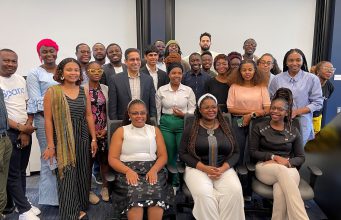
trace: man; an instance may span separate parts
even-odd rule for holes
[[[256,51],[257,44],[255,40],[251,38],[250,38],[246,40],[243,45],[244,54],[242,56],[244,61],[245,60],[247,59],[252,60],[256,63],[257,63],[258,58],[255,54],[254,56],[255,49]]]
[[[15,73],[18,65],[17,62],[18,58],[16,53],[9,49],[2,49],[0,52],[0,86],[3,91],[5,103],[8,115],[8,120],[10,129],[7,130],[7,134],[11,141],[12,145],[12,152],[10,160],[7,184],[7,188],[8,196],[11,196],[19,213],[19,220],[35,220],[39,219],[36,215],[40,215],[40,210],[29,203],[25,195],[26,191],[26,170],[30,156],[32,139],[31,141],[31,135],[35,129],[32,125],[32,121],[28,117],[26,109],[26,102],[28,98],[25,79],[21,76]]]
[[[91,53],[90,48],[87,44],[83,43],[81,43],[76,46],[76,56],[81,66],[81,71],[83,78],[82,85],[84,85],[88,84],[88,79],[86,70],[87,66],[90,61],[91,57]]]
[[[141,61],[140,57],[139,50],[135,48],[130,48],[125,51],[125,63],[127,66],[127,70],[114,76],[112,81],[109,85],[109,118],[112,120],[117,119],[121,120],[123,118],[129,102],[134,99],[141,99],[146,105],[148,113],[151,117],[156,117],[155,94],[155,90],[152,77],[149,75],[141,73],[139,71],[141,65]]]
[[[7,133],[7,131],[9,127],[7,119],[7,112],[4,100],[3,90],[2,90],[0,86],[0,162],[1,160],[0,167],[0,220],[2,220],[6,217],[2,214],[5,208],[7,200],[7,194],[6,190],[8,173],[9,165],[10,160],[12,151],[12,145]]]
[[[205,32],[201,34],[199,40],[200,51],[196,52],[199,53],[201,55],[203,52],[208,51],[212,54],[212,58],[214,61],[214,58],[220,53],[215,52],[211,50],[210,51],[211,45],[211,34],[206,32]],[[189,56],[188,56],[183,59],[187,62],[189,62]],[[211,70],[216,73],[214,68],[212,65]]]
[[[211,78],[206,72],[202,71],[201,66],[201,57],[199,53],[192,53],[189,58],[190,66],[191,66],[191,70],[184,74],[182,81],[183,84],[188,86],[191,87],[196,97],[196,101],[205,93],[205,89],[204,87],[206,82]]]
[[[106,56],[105,47],[102,43],[97,43],[93,45],[92,50],[93,56],[96,62],[101,65],[101,66],[105,64],[105,60]]]
[[[154,42],[154,46],[156,46],[159,51],[158,55],[159,55],[158,61],[156,65],[157,65],[158,69],[160,69],[166,72],[167,70],[166,71],[166,66],[164,60],[165,49],[166,45],[165,47],[165,42],[161,40],[157,40]]]
[[[112,43],[108,45],[106,50],[106,54],[110,62],[108,64],[104,64],[103,67],[104,73],[101,78],[100,83],[109,86],[110,82],[116,74],[122,72],[127,71],[127,69],[126,65],[122,63],[122,52],[121,48],[118,44],[114,43]]]
[[[265,53],[257,60],[257,64],[258,70],[259,70],[261,74],[263,74],[266,79],[267,85],[269,87],[271,82],[275,76],[269,71],[273,68],[274,62],[274,57],[269,53]]]
[[[212,77],[218,76],[217,75],[217,73],[211,70],[213,62],[213,58],[211,53],[208,51],[204,51],[201,55],[202,64],[202,68],[204,72],[205,72]]]
[[[155,90],[169,82],[169,79],[165,71],[158,69],[157,64],[159,51],[157,47],[153,45],[146,48],[144,55],[144,59],[146,60],[146,65],[140,69],[140,72],[143,73],[150,75],[153,79]]]

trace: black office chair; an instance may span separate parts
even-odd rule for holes
[[[273,200],[273,189],[272,185],[267,185],[258,180],[255,176],[255,162],[254,164],[251,159],[250,162],[245,163],[248,171],[251,176],[252,182],[251,184],[253,192],[254,192],[263,198]],[[309,166],[307,167],[310,172],[310,180],[308,184],[302,177],[300,180],[299,186],[299,190],[301,194],[303,200],[312,200],[314,197],[314,191],[313,191],[317,177],[322,175],[322,171],[318,167],[314,166]],[[247,142],[245,151],[249,156],[249,144],[248,144],[252,134],[252,129],[256,124],[264,121],[269,119],[269,117],[260,118],[254,119],[250,122],[248,142]],[[272,212],[272,208],[259,207],[252,211],[259,212]],[[293,121],[292,126],[297,127],[300,131],[302,130],[300,124],[299,119],[297,116]]]

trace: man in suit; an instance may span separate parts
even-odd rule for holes
[[[108,58],[110,62],[108,64],[104,64],[103,67],[104,73],[101,78],[100,83],[109,86],[110,83],[111,85],[111,81],[116,74],[122,72],[127,71],[127,69],[126,65],[122,63],[122,52],[121,48],[118,44],[114,43],[112,43],[107,46],[106,52],[107,58]]]
[[[159,51],[157,47],[153,45],[148,47],[147,47],[144,53],[144,57],[146,61],[146,65],[140,69],[140,72],[143,73],[150,75],[153,79],[155,90],[156,90],[160,87],[166,84],[168,84],[169,80],[169,79],[165,71],[162,70],[157,68],[158,56]]]
[[[138,49],[134,48],[128,48],[125,52],[125,63],[127,67],[127,71],[125,71],[114,76],[112,81],[109,85],[109,117],[111,120],[118,119],[123,119],[126,110],[129,102],[133,99],[140,99],[144,101],[146,105],[150,117],[156,117],[155,94],[155,89],[152,77],[149,75],[139,72],[141,64],[140,54]]]

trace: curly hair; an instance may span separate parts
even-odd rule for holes
[[[292,49],[290,49],[285,55],[283,61],[283,72],[284,72],[288,71],[287,60],[289,55],[293,53],[299,53],[301,55],[303,60],[303,65],[302,63],[301,69],[306,72],[310,71],[308,69],[308,67],[306,58],[304,54],[300,49],[296,48]]]
[[[264,85],[266,80],[262,73],[260,74],[257,68],[257,67],[256,63],[252,60],[242,60],[242,61],[239,67],[238,72],[240,74],[237,74],[236,79],[236,84],[243,86],[245,81],[244,80],[241,73],[241,68],[242,70],[243,65],[248,64],[248,63],[253,65],[255,72],[253,78],[251,79],[251,83],[255,86],[260,85]]]
[[[195,117],[194,122],[192,126],[188,143],[187,148],[188,150],[195,158],[200,159],[198,155],[196,154],[195,149],[196,145],[196,141],[200,124],[200,120],[202,116],[199,110],[201,106],[197,106],[195,111],[194,114]],[[222,113],[218,107],[217,118],[220,126],[222,130],[226,137],[227,137],[232,149],[230,155],[226,156],[228,157],[231,155],[234,150],[235,147],[237,147],[236,141],[229,124],[227,123],[222,114]],[[211,97],[209,96],[205,96],[207,97],[204,97],[201,103],[207,99],[210,99],[215,100]]]
[[[53,77],[54,80],[62,84],[64,83],[64,79],[62,79],[64,71],[65,65],[71,62],[72,62],[76,63],[78,66],[80,71],[80,75],[79,80],[76,81],[76,85],[80,85],[83,80],[83,76],[81,70],[81,66],[79,62],[76,59],[72,58],[65,58],[58,64],[56,72],[54,76]]]
[[[146,110],[147,110],[147,108],[145,103],[141,100],[139,99],[135,99],[130,101],[127,107],[127,110],[125,112],[124,117],[122,121],[122,126],[128,125],[132,123],[131,122],[129,115],[129,111],[132,106],[138,104],[143,105]],[[150,115],[149,117],[148,111],[147,111],[146,120],[145,124],[150,124],[150,125],[152,124],[150,120]]]
[[[281,87],[283,88],[279,88],[275,93],[271,101],[271,106],[274,101],[280,100],[286,103],[287,107],[287,115],[284,119],[286,123],[287,122],[289,129],[290,130],[291,130],[292,122],[292,116],[293,98],[292,92],[290,89]]]

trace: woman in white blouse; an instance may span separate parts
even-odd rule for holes
[[[181,63],[172,63],[167,67],[167,71],[170,81],[170,83],[159,88],[156,94],[156,99],[157,117],[160,128],[165,141],[167,150],[168,158],[168,166],[175,167],[178,156],[178,150],[180,143],[183,131],[184,120],[183,119],[185,114],[188,113],[193,114],[195,109],[196,102],[195,95],[191,88],[180,83],[182,79],[183,73],[183,68]],[[176,188],[179,184],[179,180],[177,175],[172,175],[172,185]]]

